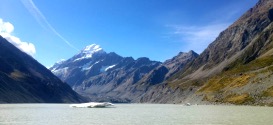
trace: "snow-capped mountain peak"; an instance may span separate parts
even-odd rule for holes
[[[104,50],[100,47],[100,46],[95,44],[91,44],[91,45],[85,47],[82,51],[82,53],[93,53]]]
[[[74,61],[78,61],[83,59],[92,58],[92,56],[96,53],[105,53],[101,47],[98,45],[96,44],[92,44],[87,46],[83,49],[82,50],[78,55],[78,59],[77,57]]]

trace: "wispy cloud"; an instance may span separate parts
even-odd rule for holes
[[[14,30],[14,26],[9,22],[4,22],[1,18],[0,21],[0,35],[4,38],[6,39],[11,43],[22,51],[30,55],[30,56],[34,56],[34,55],[36,52],[34,44],[28,42],[24,42],[22,41],[17,37],[12,35],[12,33]]]
[[[43,28],[48,29],[54,33],[56,35],[64,42],[69,46],[74,49],[78,51],[80,50],[78,49],[74,46],[67,40],[58,32],[55,29],[47,20],[45,16],[43,14],[37,7],[32,0],[21,0],[21,1],[28,10],[37,21]]]
[[[171,28],[171,32],[172,31],[169,35],[172,37],[178,37],[180,42],[182,42],[185,47],[186,45],[185,49],[189,50],[193,50],[199,53],[201,53],[210,43],[214,41],[217,36],[218,36],[220,32],[227,28],[230,24],[224,23],[222,24],[216,24],[201,26],[192,26],[174,25],[168,25],[167,27]]]
[[[215,12],[215,10],[211,11],[207,11],[207,12],[202,14],[202,19],[201,19],[197,21],[189,22],[184,23],[186,24],[179,24],[174,25],[172,24],[166,25],[168,32],[164,37],[170,39],[175,40],[175,42],[179,42],[181,43],[184,50],[183,51],[193,50],[199,53],[203,52],[203,50],[207,48],[207,46],[215,40],[218,35],[241,16],[245,11],[249,9],[249,8],[245,6],[246,2],[240,1],[238,2],[230,2],[226,5],[220,8],[218,7]],[[247,3],[252,3],[254,4],[256,0],[255,0],[251,2],[250,1]],[[191,23],[190,25],[184,25],[188,24]]]

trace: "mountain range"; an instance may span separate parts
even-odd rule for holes
[[[130,57],[121,57],[114,53],[106,53],[97,45],[92,45],[86,48],[80,53],[60,64],[55,64],[50,70],[64,81],[68,83],[76,91],[83,95],[96,100],[111,100],[129,102],[175,103],[220,103],[244,104],[259,105],[273,105],[273,86],[272,82],[273,78],[273,58],[272,27],[273,13],[273,0],[260,0],[254,7],[250,9],[235,22],[225,30],[199,55],[192,51],[185,53],[180,53],[173,58],[162,63],[153,61],[146,58],[140,58],[136,60]],[[84,51],[92,47],[94,48],[88,52]]]
[[[136,99],[142,96],[149,86],[162,82],[165,78],[165,76],[168,77],[173,73],[179,70],[180,67],[197,56],[197,54],[192,51],[188,53],[180,53],[175,59],[169,60],[162,64],[161,62],[153,61],[145,57],[139,58],[135,60],[131,57],[122,57],[113,52],[107,53],[98,45],[93,44],[86,47],[79,53],[75,55],[71,58],[67,60],[57,63],[49,69],[53,72],[53,73],[65,82],[66,82],[77,92],[84,96],[89,97],[90,100],[99,101],[126,102],[136,102]],[[143,80],[149,73],[150,77],[146,79],[152,80],[149,83],[140,85],[139,82]]]
[[[259,2],[225,30],[199,55],[193,51],[186,52],[181,52],[173,58],[163,62],[153,61],[145,57],[135,59],[131,57],[123,57],[113,52],[107,53],[98,45],[92,44],[82,49],[79,53],[68,59],[57,62],[51,68],[47,69],[30,56],[22,52],[0,36],[0,103],[19,102],[69,102],[96,101],[101,101],[143,103],[185,103],[208,104],[227,104],[250,105],[268,105],[273,106],[273,10],[273,0],[259,0]]]

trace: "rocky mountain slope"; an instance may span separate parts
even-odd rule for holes
[[[176,73],[184,68],[186,64],[187,64],[192,61],[199,56],[198,54],[191,50],[187,53],[183,52],[181,52],[176,56],[171,59],[167,60],[161,65],[157,67],[144,77],[141,81],[142,83],[153,84],[153,85],[157,84],[162,83],[167,80]]]
[[[185,65],[185,63],[194,59],[198,55],[194,52],[190,50],[189,54],[185,53],[181,53],[176,57],[171,60],[169,60],[162,64],[162,63],[156,61],[152,61],[145,57],[135,60],[131,57],[122,57],[113,52],[109,53],[104,52],[98,45],[93,44],[83,49],[80,53],[65,61],[57,63],[52,67],[50,69],[53,73],[66,82],[76,91],[81,94],[88,97],[92,100],[97,101],[127,102],[138,102],[141,96],[147,91],[149,87],[155,84],[163,82],[165,79]],[[150,79],[152,83],[148,82],[142,82],[147,79]],[[161,78],[161,74],[163,79],[158,80],[158,78]],[[161,73],[163,69],[164,74]]]
[[[66,84],[61,81],[46,68],[40,64],[35,60],[31,57],[14,46],[5,39],[0,36],[0,103],[59,103],[80,102],[85,100],[75,92]]]
[[[194,61],[190,63],[184,68],[167,80],[165,84],[160,85],[151,89],[143,96],[142,101],[147,102],[160,102],[164,103],[169,102],[175,102],[179,103],[183,102],[202,103],[221,103],[267,105],[273,105],[273,67],[273,23],[272,25],[273,17],[273,0],[260,0],[255,6],[248,11],[240,18],[219,35],[214,42],[213,42]]]

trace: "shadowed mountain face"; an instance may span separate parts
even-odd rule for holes
[[[59,103],[80,102],[85,100],[71,89],[68,85],[64,83],[60,80],[47,69],[36,61],[32,57],[21,51],[10,43],[5,39],[0,36],[0,103]]]
[[[145,76],[142,80],[142,82],[153,85],[165,82],[167,80],[176,73],[181,70],[190,62],[191,62],[199,56],[198,54],[193,51],[189,51],[188,53],[181,52],[176,56],[171,59],[167,60],[161,65],[156,68],[151,72]]]
[[[210,44],[206,50],[198,57],[174,75],[167,81],[168,83],[151,89],[142,99],[143,102],[178,102],[209,103],[223,103],[244,104],[273,105],[273,84],[272,80],[273,68],[273,27],[272,20],[273,0],[260,0],[256,5],[248,11],[240,18],[236,22],[230,26],[217,37],[215,41]]]

